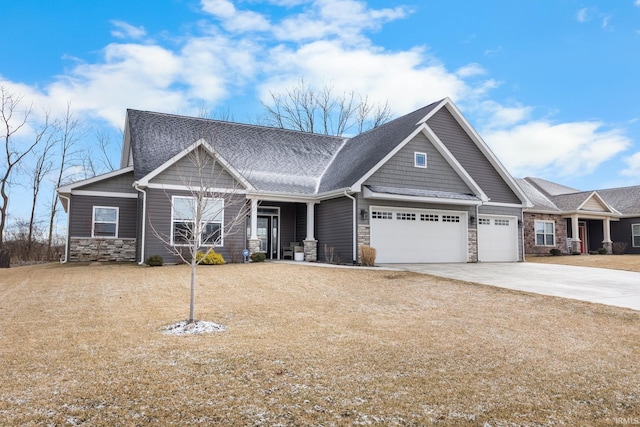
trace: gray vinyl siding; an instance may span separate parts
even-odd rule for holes
[[[611,240],[614,242],[622,242],[627,243],[625,253],[632,254],[640,254],[640,247],[633,247],[632,234],[632,224],[640,224],[640,216],[635,218],[623,218],[619,221],[611,221]]]
[[[318,241],[318,261],[327,261],[327,257],[325,253],[325,245],[335,248],[333,262],[353,263],[353,201],[345,197],[323,201],[315,207],[316,233],[315,237]]]
[[[171,202],[172,196],[190,196],[191,193],[184,191],[167,191],[159,189],[147,189],[146,237],[144,244],[144,259],[152,255],[161,255],[166,263],[179,263],[179,258],[173,251],[169,243],[171,234]],[[242,195],[234,195],[233,201],[225,200],[224,224],[225,228],[223,236],[224,247],[214,247],[215,251],[222,254],[227,262],[231,262],[231,251],[240,252],[246,247],[246,222],[242,220],[231,230],[227,229],[237,216],[241,209],[245,200]],[[233,257],[242,258],[236,252]]]
[[[137,198],[104,197],[72,195],[69,214],[70,218],[70,224],[69,237],[91,237],[91,233],[93,213],[93,206],[114,207],[119,207],[118,230],[118,237],[123,238],[135,238],[137,227]]]
[[[306,226],[307,228],[307,208],[306,204],[299,203],[295,205],[295,216],[296,220],[295,225],[295,237],[293,241],[297,241],[301,242],[306,239],[307,233]]]
[[[492,202],[520,204],[522,203],[503,179],[493,166],[446,108],[442,108],[429,119],[427,123],[452,154],[486,194]]]
[[[200,178],[198,169],[195,165],[191,157],[187,155],[165,170],[151,180],[152,183],[174,185],[191,185],[199,182]],[[208,167],[207,176],[202,177],[206,182],[207,185],[213,188],[239,188],[241,187],[227,171],[223,170],[219,164],[211,161],[211,165]],[[209,156],[203,152],[202,156]]]
[[[424,134],[421,133],[401,149],[372,175],[365,183],[365,185],[377,185],[404,188],[422,189],[467,194],[473,193],[451,166],[427,138]],[[427,153],[427,168],[419,168],[414,166],[414,152]]]
[[[478,208],[479,214],[493,215],[516,216],[519,222],[518,233],[518,252],[519,260],[522,261],[524,260],[524,242],[523,227],[519,225],[523,223],[523,212],[522,208],[499,206],[483,205]],[[476,228],[475,224],[473,227]],[[476,220],[477,223],[477,217]]]
[[[133,194],[137,192],[133,187],[134,177],[133,172],[130,172],[100,181],[76,188],[75,190],[108,192],[117,193],[129,193]]]

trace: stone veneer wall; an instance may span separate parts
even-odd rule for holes
[[[370,225],[365,225],[359,224],[358,227],[357,240],[358,238],[357,259],[358,264],[361,262],[360,247],[364,245],[370,245]]]
[[[478,255],[477,232],[477,228],[468,228],[468,262],[474,262],[472,263],[478,262]]]
[[[71,237],[69,243],[69,256],[68,261],[103,261],[126,262],[136,262],[136,238],[106,238],[102,239],[90,238],[75,238]]]
[[[562,253],[567,253],[567,221],[563,218],[557,215],[548,214],[530,213],[525,212],[523,217],[524,219],[524,238],[525,254],[549,255],[549,250],[553,248],[549,246],[536,246],[535,225],[535,220],[548,221],[553,221],[555,224],[555,248],[559,249]]]

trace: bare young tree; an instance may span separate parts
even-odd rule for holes
[[[325,84],[321,89],[317,90],[307,85],[304,80],[300,80],[296,86],[279,93],[269,92],[270,102],[260,102],[264,112],[262,120],[267,125],[306,132],[340,136],[355,126],[361,132],[366,129],[376,127],[388,121],[391,116],[390,109],[387,102],[383,105],[371,104],[368,97],[363,97],[352,91],[336,95],[333,86]]]
[[[195,322],[195,296],[196,268],[223,240],[241,231],[249,210],[246,198],[235,186],[229,187],[229,175],[226,168],[213,158],[214,153],[202,145],[197,145],[186,157],[188,167],[178,171],[183,186],[189,190],[185,195],[167,195],[173,211],[173,221],[171,234],[163,233],[156,229],[151,220],[151,228],[155,236],[163,242],[179,259],[190,265],[190,303],[188,323]]]
[[[38,132],[37,138],[45,139],[42,149],[35,153],[35,162],[29,171],[31,196],[32,196],[27,245],[29,252],[32,249],[36,215],[36,210],[43,180],[50,172],[52,168],[52,162],[51,157],[53,149],[55,145],[54,134],[51,130],[55,123],[48,127],[48,119]],[[43,136],[46,132],[46,137]]]
[[[72,113],[70,104],[68,104],[65,115],[59,122],[56,142],[58,151],[57,154],[58,161],[56,170],[57,172],[53,181],[54,188],[60,187],[65,179],[72,180],[74,176],[69,176],[68,171],[71,167],[77,166],[80,152],[77,148],[77,144],[86,133],[86,130],[82,121],[74,117]],[[54,190],[51,200],[49,214],[49,223],[47,245],[48,256],[50,257],[53,241],[53,234],[55,219],[58,212],[58,194]]]
[[[16,133],[26,126],[34,107],[30,105],[23,109],[20,108],[23,97],[15,94],[5,87],[0,85],[0,124],[2,128],[0,139],[2,146],[2,153],[0,157],[0,247],[2,250],[4,233],[7,222],[9,199],[8,188],[10,184],[12,175],[18,165],[40,142],[44,133],[40,134],[37,132],[35,137],[27,142],[23,139],[16,139]],[[46,120],[48,124],[49,117],[47,114]]]

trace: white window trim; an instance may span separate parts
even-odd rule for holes
[[[221,217],[222,217],[220,221],[206,221],[209,223],[220,223],[220,233],[221,237],[218,243],[213,245],[211,244],[202,244],[202,236],[201,232],[198,241],[198,247],[224,247],[224,213],[225,207],[223,198],[215,198],[207,197],[204,199],[210,200],[214,202],[218,201],[222,203],[222,208]],[[189,244],[179,243],[175,243],[174,238],[174,232],[175,228],[174,225],[175,221],[174,216],[174,200],[179,198],[186,199],[196,199],[196,196],[179,196],[173,195],[171,201],[171,207],[170,240],[171,246],[182,247],[189,246]]]
[[[421,168],[427,168],[427,153],[423,152],[414,152],[414,167]],[[418,158],[419,156],[423,156],[424,158],[424,165],[419,165],[418,162]]]
[[[632,247],[640,247],[640,245],[635,245],[635,241],[634,237],[639,236],[640,238],[640,234],[636,235],[635,233],[634,235],[634,226],[636,226],[640,227],[640,223],[634,223],[636,224],[631,224],[631,235]]]
[[[109,239],[118,238],[119,226],[119,207],[109,206],[93,206],[92,216],[91,233],[91,238],[100,238]],[[96,209],[112,209],[116,210],[115,232],[114,236],[95,236],[96,214]],[[99,221],[99,223],[111,224],[112,222]]]
[[[554,221],[544,220],[537,220],[535,221],[534,222],[534,230],[535,246],[550,247],[555,247],[556,245],[556,236],[555,223]],[[537,228],[537,223],[552,224],[553,229],[552,230],[553,243],[554,244],[550,245],[545,244],[541,245],[538,244],[537,235],[538,237]],[[548,234],[545,232],[542,233],[545,237]],[[544,238],[546,244],[546,237],[545,239]]]

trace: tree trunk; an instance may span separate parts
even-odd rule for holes
[[[191,265],[191,273],[190,296],[190,307],[189,318],[188,323],[193,323],[195,315],[194,316],[195,306],[195,289],[196,267],[197,266],[195,254],[192,256]]]

